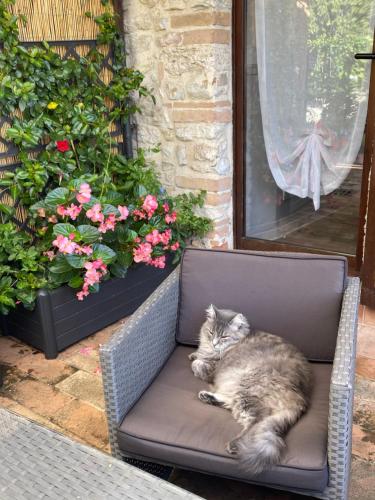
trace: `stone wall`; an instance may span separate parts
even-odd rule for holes
[[[229,247],[233,246],[232,227],[232,119],[231,58],[231,0],[123,0],[127,48],[129,55],[128,63],[144,73],[146,85],[151,88],[156,99],[156,106],[149,100],[142,103],[143,114],[138,117],[136,140],[138,146],[148,148],[160,144],[161,152],[152,156],[164,184],[171,194],[202,189],[207,190],[206,204],[203,212],[214,220],[214,231],[203,241],[206,247]]]

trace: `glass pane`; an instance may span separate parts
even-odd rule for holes
[[[278,120],[271,112],[265,117],[266,110],[259,91],[259,78],[263,83],[259,67],[259,36],[256,31],[259,20],[259,7],[265,0],[248,0],[247,6],[246,75],[246,165],[245,188],[245,237],[281,242],[288,244],[354,255],[356,251],[359,217],[364,142],[358,135],[356,150],[349,164],[336,156],[333,166],[340,179],[335,189],[326,189],[323,173],[320,183],[320,206],[316,206],[309,195],[302,197],[279,187],[274,170],[270,168],[270,152],[266,145],[264,121]],[[339,64],[337,54],[330,55],[331,48],[320,49],[325,38],[316,38],[316,27],[312,22],[314,12],[325,12],[333,0],[285,0],[281,2],[269,0],[267,5],[279,6],[275,15],[284,15],[283,9],[288,9],[287,18],[291,26],[283,25],[282,16],[279,21],[287,39],[284,47],[276,47],[274,54],[266,54],[266,60],[271,63],[285,57],[285,65],[291,72],[289,89],[285,79],[286,73],[280,76],[280,86],[276,86],[273,93],[267,97],[275,100],[276,105],[296,106],[303,109],[302,123],[299,119],[292,123],[291,114],[286,113],[284,121],[279,121],[277,129],[282,141],[289,147],[298,149],[310,132],[314,140],[311,122],[308,116],[314,113],[320,115],[316,122],[319,128],[324,120],[332,128],[338,128],[331,123],[347,123],[352,117],[356,102],[365,98],[355,85],[359,78],[365,81],[368,62],[359,62],[362,73],[358,75],[358,66],[354,66],[340,80],[333,71],[331,78],[324,77],[330,65]],[[369,31],[363,30],[363,40],[358,39],[358,32],[350,34],[357,37],[357,46],[369,48]],[[353,45],[353,40],[345,40],[345,34],[341,33],[342,50],[350,51],[351,58],[356,50],[349,47],[349,42]],[[292,137],[291,128],[297,129],[301,122],[306,129],[301,130],[300,142]],[[339,129],[335,137],[336,143],[340,145],[344,133]],[[326,100],[324,84],[327,88],[327,94],[334,95],[335,100]],[[354,4],[359,5],[356,0],[343,0],[343,5]],[[293,94],[293,85],[300,86],[302,92]],[[326,22],[323,13],[321,19],[316,15],[315,22]],[[322,97],[312,99],[309,93],[314,92]],[[352,92],[354,105],[345,95]],[[326,149],[333,153],[335,145],[330,144]],[[266,9],[264,14],[269,16],[270,10]],[[345,100],[348,110],[341,104]],[[313,83],[303,83],[309,78]],[[322,54],[330,60],[322,60]],[[320,52],[315,51],[318,43]],[[282,103],[284,94],[287,102]],[[326,135],[322,140],[325,145]]]

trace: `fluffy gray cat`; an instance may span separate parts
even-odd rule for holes
[[[242,432],[227,444],[227,452],[238,457],[241,463],[249,472],[256,474],[279,462],[285,444],[282,437],[307,409],[311,385],[311,370],[308,362],[299,350],[279,337],[262,331],[251,331],[247,320],[242,314],[223,309],[217,309],[211,304],[207,310],[207,318],[200,330],[200,341],[198,349],[190,355],[194,375],[211,384],[211,391],[200,391],[198,397],[202,402],[231,410],[233,416],[243,427]]]

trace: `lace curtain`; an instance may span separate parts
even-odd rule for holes
[[[315,210],[319,209],[321,196],[328,194],[338,188],[349,173],[351,165],[355,162],[362,142],[366,118],[370,68],[372,62],[354,59],[355,52],[371,52],[374,33],[374,12],[375,0],[256,0],[256,37],[259,86],[263,131],[269,165],[277,186],[284,191],[303,198],[312,198]]]

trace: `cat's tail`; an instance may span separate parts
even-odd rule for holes
[[[283,410],[266,417],[252,426],[247,433],[243,434],[236,443],[237,450],[239,459],[242,467],[253,474],[258,474],[267,468],[271,467],[279,462],[285,445],[284,439],[281,436],[297,421],[300,412],[289,410]]]

